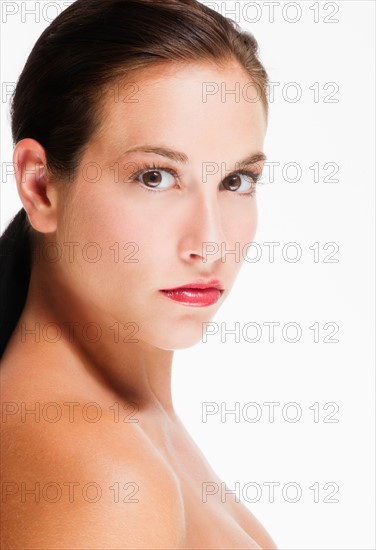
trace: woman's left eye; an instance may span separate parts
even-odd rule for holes
[[[225,189],[234,192],[240,191],[236,194],[249,195],[253,195],[255,192],[255,187],[258,179],[258,175],[252,172],[248,171],[241,171],[243,172],[234,173],[226,177],[222,182]]]

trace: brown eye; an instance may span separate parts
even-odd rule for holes
[[[156,170],[152,171],[145,172],[141,177],[143,183],[148,186],[155,187],[161,183],[162,179],[160,172]]]
[[[234,194],[248,196],[252,196],[255,191],[255,185],[259,176],[249,171],[245,171],[243,172],[239,172],[236,174],[232,174],[228,176],[222,181],[221,185],[227,190],[233,192],[240,191]]]
[[[241,184],[241,180],[239,176],[237,175],[233,175],[229,176],[223,180],[223,184],[226,189],[230,191],[235,191],[240,188]]]
[[[155,190],[159,191],[172,189],[174,184],[179,178],[179,174],[174,170],[168,167],[157,166],[153,164],[154,165],[144,165],[142,169],[128,176],[133,183],[135,181],[140,183],[142,187],[148,190]]]

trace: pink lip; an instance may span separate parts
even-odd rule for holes
[[[215,279],[205,282],[201,279],[194,282],[175,288],[160,291],[167,297],[182,304],[197,307],[204,307],[212,305],[218,301],[222,295],[224,291],[220,282]]]
[[[198,289],[204,289],[213,288],[221,290],[223,290],[223,288],[219,280],[217,279],[212,279],[206,282],[202,279],[198,279],[198,280],[192,282],[188,284],[183,285],[170,289],[166,289],[169,290],[177,290],[185,288]]]

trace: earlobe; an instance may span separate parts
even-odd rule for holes
[[[30,223],[35,230],[44,233],[50,233],[56,231],[56,221],[57,199],[56,190],[52,187],[49,181],[46,156],[45,151],[41,144],[34,139],[26,138],[16,144],[13,155],[13,161],[18,191],[20,198],[29,218]]]

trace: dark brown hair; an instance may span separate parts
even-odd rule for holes
[[[133,72],[159,63],[209,61],[220,65],[236,59],[249,75],[268,116],[267,93],[267,74],[258,57],[258,45],[252,34],[241,30],[237,23],[223,16],[196,0],[76,0],[50,24],[35,43],[17,83],[11,102],[12,132],[14,144],[25,138],[33,138],[45,148],[49,178],[62,182],[74,178],[85,147],[101,124],[101,99],[108,88],[121,79],[125,79]],[[32,235],[34,231],[23,207],[9,224],[0,239],[0,357],[16,325],[26,301],[32,265]]]

